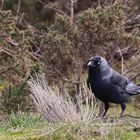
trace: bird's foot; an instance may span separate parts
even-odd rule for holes
[[[120,118],[122,118],[124,115],[124,111],[122,111],[119,117]]]

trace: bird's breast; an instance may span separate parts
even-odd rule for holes
[[[109,94],[110,88],[109,81],[108,80],[104,80],[100,78],[96,77],[95,77],[90,80],[89,78],[89,82],[91,86],[92,91],[95,95],[96,97],[100,99],[101,98],[105,98],[103,99],[107,98],[107,97]]]

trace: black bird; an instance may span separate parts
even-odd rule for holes
[[[95,96],[103,102],[105,106],[105,111],[103,114],[103,116],[105,116],[109,107],[109,103],[112,102],[110,103],[120,104],[122,110],[120,116],[122,116],[126,107],[125,103],[128,101],[129,97],[129,96],[134,95],[140,94],[140,87],[137,86],[126,77],[120,74],[111,68],[108,63],[103,57],[97,56],[95,57],[90,58],[87,64],[88,70],[88,75],[87,84],[90,89],[91,89]]]

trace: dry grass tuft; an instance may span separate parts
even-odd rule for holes
[[[77,105],[74,101],[70,96],[66,90],[65,91],[65,96],[60,95],[58,91],[59,90],[52,90],[52,89],[47,83],[43,75],[38,75],[37,74],[36,79],[31,78],[28,82],[28,86],[29,84],[31,94],[30,95],[37,109],[48,122],[86,122],[86,123],[90,122],[94,119],[96,115],[95,114],[96,102],[93,97],[91,98],[92,94],[91,93],[87,88],[85,84],[82,85],[82,90],[81,90],[79,95],[76,96],[76,99]],[[82,93],[85,93],[83,94],[88,95],[84,100],[84,105],[83,102],[83,97]],[[78,107],[78,111],[77,109]]]

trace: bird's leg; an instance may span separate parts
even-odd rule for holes
[[[122,112],[121,110],[120,118],[121,117],[122,117],[124,112],[126,108],[126,106],[123,102],[121,105]]]
[[[103,118],[105,116],[109,108],[109,103],[107,102],[108,103],[104,103],[105,107],[105,112],[103,114]]]
[[[105,110],[105,107],[104,102],[100,102],[98,115],[100,117],[102,117]]]

